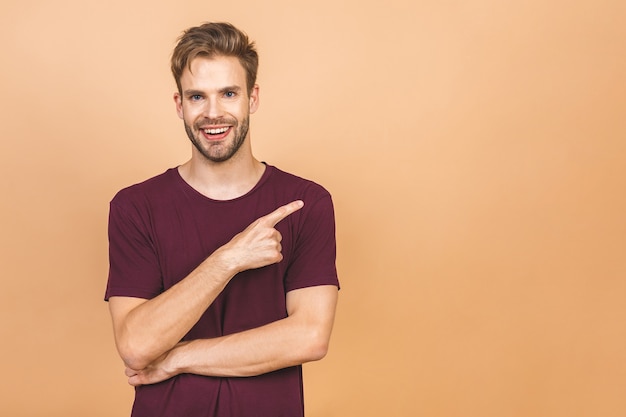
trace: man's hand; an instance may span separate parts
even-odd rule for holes
[[[298,200],[280,207],[271,213],[260,218],[255,221],[239,234],[235,235],[232,240],[221,248],[222,254],[226,253],[224,260],[238,272],[258,268],[280,262],[283,258],[281,244],[282,236],[274,226],[291,214],[302,208],[304,204],[302,201]]]
[[[160,361],[158,360],[153,363],[148,367],[142,370],[134,370],[130,368],[126,367],[125,374],[128,378],[128,383],[132,386],[137,386],[154,384],[168,379],[174,376],[166,372],[161,368],[155,365]]]
[[[178,373],[175,366],[171,363],[173,355],[172,354],[176,347],[175,348],[161,356],[144,369],[137,370],[126,367],[125,374],[128,378],[128,383],[133,386],[148,385],[158,383],[176,376]],[[177,345],[177,347],[185,344],[189,342],[182,342]]]

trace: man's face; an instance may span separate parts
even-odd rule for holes
[[[186,131],[198,154],[213,162],[225,162],[236,154],[248,138],[249,115],[255,112],[258,106],[258,86],[254,86],[248,97],[245,71],[236,57],[219,56],[212,58],[195,58],[183,73],[180,80],[182,92],[174,95],[178,115],[184,122]]]

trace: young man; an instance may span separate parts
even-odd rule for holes
[[[111,202],[109,223],[110,269],[105,299],[109,301],[117,348],[125,364],[129,383],[136,388],[132,417],[228,416],[233,417],[292,417],[303,416],[302,363],[321,359],[326,354],[333,323],[339,285],[335,265],[335,236],[333,206],[329,193],[318,185],[261,162],[252,155],[248,119],[259,107],[259,87],[255,84],[258,59],[253,43],[231,24],[211,23],[188,29],[179,40],[172,57],[172,70],[178,89],[174,96],[176,110],[193,145],[190,160],[153,178],[120,191]]]

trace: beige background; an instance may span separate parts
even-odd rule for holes
[[[341,298],[331,350],[326,360],[305,366],[308,417],[431,416],[451,417],[578,416],[625,416],[626,408],[626,8],[623,0],[549,1],[322,0],[298,4],[291,1],[3,0],[0,6],[1,95],[0,108],[1,263],[0,320],[1,341],[0,416],[127,416],[133,396],[115,352],[106,304],[102,300],[107,271],[106,225],[109,201],[117,190],[186,160],[190,148],[170,97],[175,88],[167,63],[177,36],[184,28],[209,20],[230,20],[256,39],[261,56],[261,109],[252,119],[253,145],[258,158],[324,184],[334,195],[337,212]]]

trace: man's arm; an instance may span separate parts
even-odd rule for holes
[[[338,292],[338,287],[331,285],[304,288],[291,291],[287,294],[287,303],[288,317],[251,330],[211,339],[202,339],[181,343],[142,370],[127,368],[126,372],[130,385],[142,385],[156,383],[182,373],[189,373],[210,376],[254,376],[291,366],[321,359],[326,355],[334,319]]]
[[[280,221],[303,206],[302,201],[295,201],[279,208],[273,212],[257,220],[212,254],[184,279],[160,295],[150,300],[127,297],[110,297],[109,305],[113,323],[116,346],[126,366],[132,369],[143,369],[176,346],[235,275],[239,272],[276,263],[282,261],[280,233],[273,227]]]

